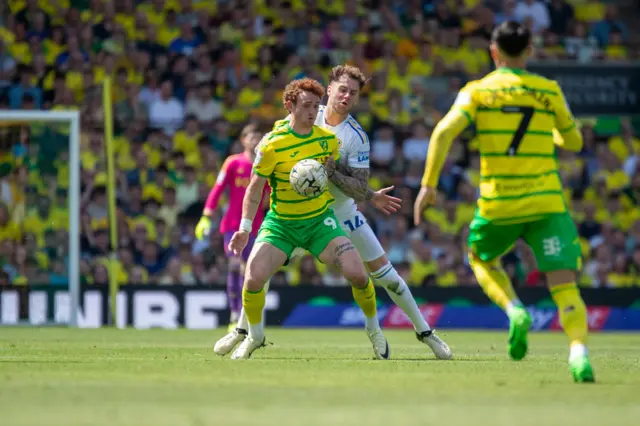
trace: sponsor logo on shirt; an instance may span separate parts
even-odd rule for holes
[[[369,160],[369,152],[367,151],[358,151],[357,156],[358,162],[368,162]]]

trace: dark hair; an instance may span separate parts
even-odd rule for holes
[[[240,134],[239,138],[242,139],[255,132],[259,132],[257,124],[251,123],[245,126],[242,130]]]
[[[520,23],[513,21],[506,21],[495,28],[492,34],[492,42],[496,44],[500,50],[503,53],[510,57],[518,57],[527,49],[530,44],[531,38],[531,34],[529,30]]]

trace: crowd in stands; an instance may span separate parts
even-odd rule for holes
[[[340,63],[357,65],[371,78],[354,113],[371,138],[372,188],[393,184],[404,203],[401,213],[386,218],[365,203],[361,206],[393,262],[411,285],[475,285],[463,248],[477,193],[479,160],[472,133],[456,142],[446,163],[439,206],[427,212],[424,226],[412,228],[412,204],[419,187],[431,131],[466,82],[492,70],[487,44],[494,24],[515,18],[533,30],[536,58],[586,62],[638,59],[638,49],[626,43],[630,33],[612,5],[596,0],[453,0],[449,1],[265,0],[8,0],[8,12],[0,22],[0,109],[80,110],[81,114],[81,274],[84,283],[107,284],[110,247],[102,86],[105,76],[111,76],[115,137],[118,243],[115,269],[119,283],[224,284],[227,270],[220,233],[212,232],[208,242],[194,239],[194,228],[225,156],[242,150],[236,138],[243,124],[255,122],[267,129],[286,114],[281,103],[281,91],[289,80],[309,76],[326,84],[329,69]],[[2,122],[0,117],[0,284],[66,284],[68,265],[69,187],[68,126]],[[640,141],[628,121],[623,121],[621,133],[605,139],[583,124],[585,147],[581,153],[558,152],[567,200],[579,228],[584,257],[581,285],[622,287],[640,284]],[[346,285],[343,277],[306,255],[278,273],[271,284]],[[519,285],[543,285],[530,250],[520,244],[504,259],[507,270]]]

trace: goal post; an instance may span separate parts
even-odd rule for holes
[[[69,124],[68,150],[69,154],[69,183],[68,194],[69,200],[68,204],[69,214],[68,243],[69,247],[68,258],[69,326],[77,328],[79,324],[80,304],[80,207],[81,176],[80,171],[81,167],[80,154],[80,111],[8,110],[0,110],[0,123],[17,124]]]
[[[114,133],[112,91],[112,84],[111,77],[107,76],[104,80],[102,88],[102,101],[104,117],[104,138],[106,154],[107,170],[107,201],[109,213],[109,236],[111,252],[109,258],[109,312],[108,323],[111,325],[116,325],[117,311],[117,296],[119,292],[119,285],[116,275],[116,268],[118,244],[118,235],[116,205],[116,188],[114,145],[113,141]]]

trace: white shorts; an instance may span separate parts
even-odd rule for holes
[[[386,254],[385,251],[362,213],[355,209],[344,212],[335,212],[337,219],[347,236],[352,242],[359,253],[363,261],[368,262],[375,260]]]

